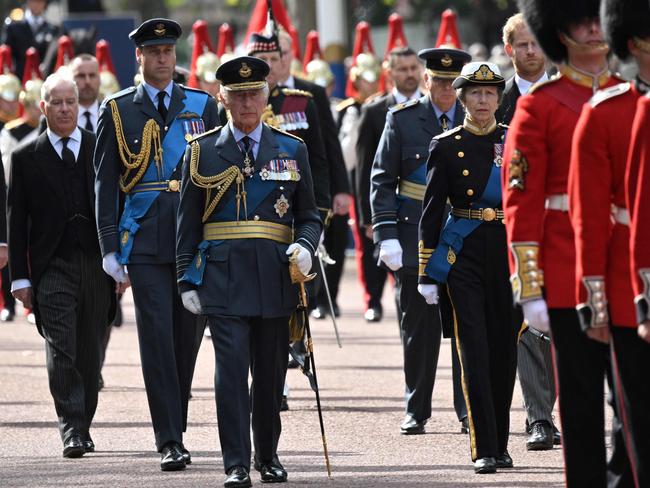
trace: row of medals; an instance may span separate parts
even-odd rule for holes
[[[286,197],[282,193],[274,204],[274,208],[279,217],[282,218],[287,212],[289,207],[289,203]],[[254,174],[255,169],[253,164],[248,153],[245,153],[244,164],[243,172],[246,177],[251,178]]]

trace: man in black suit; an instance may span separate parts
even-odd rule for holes
[[[357,142],[358,168],[356,173],[357,207],[357,225],[359,225],[359,236],[362,240],[363,250],[361,263],[368,300],[366,304],[367,308],[364,316],[367,322],[380,321],[382,314],[381,299],[387,275],[385,269],[377,267],[377,260],[374,255],[374,246],[372,236],[370,197],[370,175],[375,155],[384,127],[388,109],[395,104],[418,99],[421,95],[418,89],[421,78],[422,67],[414,51],[408,48],[394,48],[388,55],[388,75],[393,81],[394,87],[391,91],[368,102],[363,106],[358,124],[359,134]]]
[[[180,24],[167,19],[149,19],[129,35],[136,47],[136,57],[142,68],[143,82],[137,87],[130,87],[107,98],[100,109],[95,158],[97,198],[96,209],[104,269],[118,281],[127,281],[124,267],[127,263],[135,306],[142,367],[157,448],[161,455],[161,470],[166,471],[181,470],[191,463],[191,456],[182,443],[182,433],[186,430],[188,401],[196,354],[195,342],[197,318],[183,308],[176,284],[175,261],[176,216],[179,200],[180,168],[186,141],[218,124],[216,101],[205,92],[184,87],[172,81],[176,58],[175,44],[181,33]],[[118,204],[121,195],[125,197],[124,211],[120,212]]]
[[[47,0],[26,0],[24,19],[12,21],[10,18],[5,23],[5,29],[2,36],[2,43],[10,45],[14,62],[16,76],[22,79],[25,62],[25,54],[28,48],[35,47],[38,51],[40,60],[43,60],[49,46],[61,33],[61,28],[48,22],[43,16],[48,4]]]
[[[8,202],[10,265],[13,295],[27,307],[35,311],[38,330],[46,341],[46,360],[50,388],[58,417],[64,457],[79,457],[95,449],[89,430],[96,409],[102,330],[109,322],[113,290],[112,282],[102,270],[94,213],[94,175],[92,163],[95,136],[77,127],[78,93],[73,80],[55,73],[46,79],[42,89],[41,109],[47,120],[48,129],[35,140],[20,147],[12,154]]]

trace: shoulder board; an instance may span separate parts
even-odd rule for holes
[[[413,107],[419,104],[419,99],[415,99],[407,102],[397,104],[389,108],[389,112],[393,113],[409,108]]]
[[[383,91],[379,91],[370,95],[365,99],[363,103],[369,103],[382,96],[386,94],[387,93]]]
[[[116,99],[126,95],[129,94],[133,93],[136,89],[136,87],[135,86],[131,86],[111,95],[107,97],[104,101],[105,102],[109,100]]]
[[[555,75],[547,80],[539,83],[534,84],[530,89],[529,88],[528,94],[532,94],[533,93],[541,88],[545,87],[558,81],[563,77],[558,73],[559,74]]]
[[[203,94],[209,94],[205,91],[197,88],[193,88],[182,84],[179,84],[179,85],[182,89],[186,91],[190,91],[197,92]]]
[[[597,91],[591,98],[588,103],[593,107],[594,107],[603,102],[610,99],[623,94],[629,91],[631,87],[631,83],[625,82],[626,83],[621,83],[605,89]]]
[[[190,143],[196,141],[197,141],[209,135],[211,135],[216,133],[224,126],[217,126],[217,127],[202,133],[195,136],[189,141]]]
[[[289,133],[277,128],[267,124],[267,128],[268,127],[273,131],[278,133],[282,135],[290,137],[304,143],[303,139],[295,135]]]
[[[355,99],[353,97],[349,97],[336,105],[336,111],[340,111],[344,110],[355,103]]]
[[[432,138],[438,140],[449,136],[454,134],[458,132],[462,129],[463,125],[460,125],[453,128],[435,136]]]
[[[303,90],[287,88],[283,88],[281,92],[285,95],[292,96],[299,96],[308,97],[312,98],[313,96],[311,93]]]
[[[20,118],[14,119],[7,122],[4,126],[5,129],[10,130],[23,124],[26,120],[21,117]]]

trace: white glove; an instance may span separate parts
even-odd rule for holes
[[[292,255],[295,250],[299,250],[296,261],[298,268],[302,274],[307,275],[311,269],[312,265],[312,259],[311,254],[306,248],[301,245],[297,243],[293,243],[287,248],[286,253],[288,255]]]
[[[181,297],[183,305],[187,310],[193,314],[197,315],[201,315],[201,306],[198,293],[196,290],[190,290],[181,293]]]
[[[418,292],[423,296],[427,304],[432,305],[438,305],[439,301],[439,295],[438,286],[435,284],[419,284],[417,287]]]
[[[402,267],[402,247],[397,239],[388,239],[380,242],[379,259],[384,262],[389,269],[393,271],[396,271]]]
[[[121,283],[127,283],[127,277],[125,271],[124,265],[120,264],[117,258],[117,252],[111,252],[104,256],[102,262],[102,267],[106,274],[112,277],[116,282]]]
[[[529,326],[543,333],[547,334],[550,330],[547,305],[544,299],[537,299],[523,303],[522,305],[525,323]]]

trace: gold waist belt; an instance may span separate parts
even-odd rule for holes
[[[252,239],[267,239],[286,244],[290,244],[293,240],[293,236],[292,229],[285,225],[272,222],[262,221],[233,221],[229,222],[212,222],[204,224],[203,231],[203,236],[204,240]]]
[[[400,196],[402,196],[421,201],[423,202],[426,188],[426,185],[411,182],[401,179],[399,183],[399,188],[398,192]]]
[[[452,208],[451,213],[456,217],[464,218],[474,220],[480,220],[490,222],[490,221],[501,220],[501,222],[504,218],[504,214],[503,210],[491,208],[477,209],[470,209]]]

